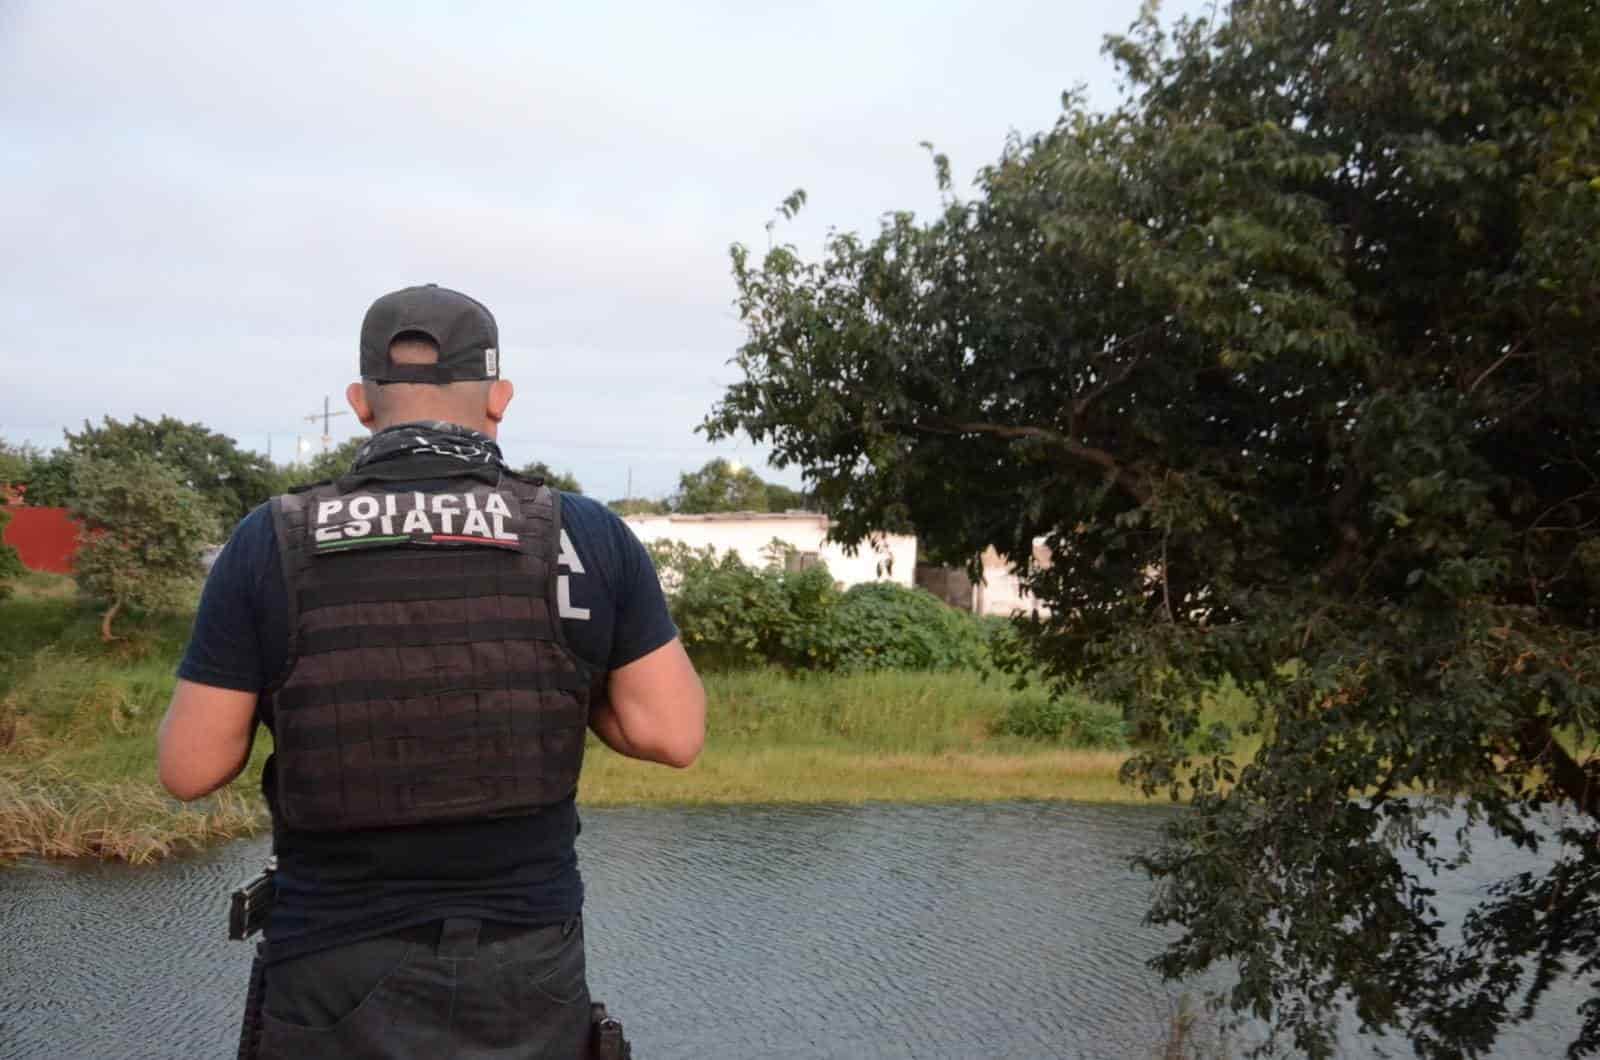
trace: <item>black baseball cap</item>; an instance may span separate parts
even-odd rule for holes
[[[498,332],[494,317],[482,303],[462,293],[430,283],[394,291],[377,299],[367,311],[360,334],[360,373],[363,378],[383,383],[395,382],[444,384],[457,381],[498,379]],[[390,362],[389,348],[398,336],[413,332],[428,336],[440,350],[437,364],[394,364]]]

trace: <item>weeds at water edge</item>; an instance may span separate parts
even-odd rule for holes
[[[94,857],[137,864],[148,863],[182,851],[198,849],[214,841],[258,834],[268,821],[259,798],[226,790],[193,805],[183,805],[147,784],[132,782],[93,784],[77,783],[49,768],[22,773],[16,770],[0,771],[0,862],[27,855],[50,857]]]

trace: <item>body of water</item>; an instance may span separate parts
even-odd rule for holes
[[[587,925],[591,989],[624,1019],[639,1060],[738,1058],[1139,1058],[1155,1056],[1183,988],[1161,982],[1144,964],[1162,945],[1163,933],[1140,925],[1151,885],[1127,866],[1131,854],[1154,841],[1166,811],[1148,808],[1048,803],[942,806],[744,807],[587,810],[579,849],[588,888]],[[0,874],[0,1058],[204,1058],[233,1056],[251,948],[225,939],[226,894],[267,855],[265,838],[150,867],[30,862]],[[1546,998],[1547,1020],[1507,1033],[1498,1057],[1556,1057],[1576,1022],[1573,990]],[[1516,855],[1479,849],[1479,863],[1450,900],[1464,905]],[[1374,1044],[1351,1035],[1345,1056],[1378,1056]]]

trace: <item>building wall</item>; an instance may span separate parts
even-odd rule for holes
[[[70,519],[66,508],[13,506],[8,508],[12,518],[4,532],[4,543],[16,548],[24,566],[32,570],[71,575],[78,544],[78,524]]]
[[[836,581],[846,587],[863,582],[888,581],[912,587],[916,563],[916,539],[905,535],[884,535],[870,542],[863,542],[855,556],[848,556],[840,544],[824,541],[829,526],[826,516],[816,514],[722,513],[705,515],[639,515],[626,517],[624,521],[644,543],[679,541],[697,549],[710,545],[720,553],[734,550],[745,564],[759,568],[768,563],[765,551],[775,537],[803,553],[817,553]]]
[[[1012,571],[1009,563],[992,548],[983,554],[983,583],[975,587],[972,609],[978,614],[1008,617],[1019,611],[1048,613],[1048,609],[1024,590],[1019,579]],[[1035,563],[1042,561],[1036,548]]]

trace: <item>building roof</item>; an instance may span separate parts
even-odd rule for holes
[[[743,511],[739,512],[634,514],[623,517],[626,522],[635,522],[651,520],[665,520],[671,522],[721,522],[744,521],[820,521],[827,523],[828,517],[821,513],[798,510],[791,510],[782,513]]]

